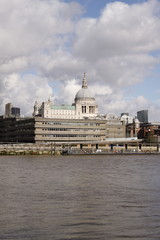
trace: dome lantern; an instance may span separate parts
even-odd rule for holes
[[[84,73],[84,77],[82,81],[82,87],[77,93],[75,97],[75,100],[82,100],[86,99],[88,100],[90,99],[95,100],[94,96],[93,95],[89,90],[87,85],[86,74],[87,73]]]

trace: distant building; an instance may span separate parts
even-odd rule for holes
[[[142,123],[148,123],[148,110],[142,110],[137,112],[137,116],[138,120]]]
[[[133,117],[129,116],[129,113],[121,113],[121,120],[125,122],[126,124],[130,124],[133,123],[134,119]]]
[[[126,137],[128,137],[135,138],[136,136],[136,139],[140,129],[140,123],[138,119],[137,118],[136,116],[134,119],[133,117],[133,122],[131,123],[127,123],[126,126]]]
[[[134,117],[129,116],[129,113],[122,113],[121,116],[121,121],[125,121],[124,122],[126,126],[126,137],[131,138],[137,138],[137,134],[140,128],[140,123],[138,119],[136,118],[138,117],[132,118]]]
[[[20,108],[14,107],[12,107],[11,112],[11,116],[20,116]]]
[[[11,103],[7,103],[5,106],[5,118],[16,117],[20,117],[20,108],[14,107],[13,106]]]
[[[5,117],[10,117],[11,115],[12,104],[11,103],[7,103],[5,106]]]
[[[141,127],[138,133],[138,138],[140,139],[144,139],[145,142],[150,143],[160,143],[160,123],[156,122],[158,123],[151,122],[153,123],[143,123],[142,122]]]

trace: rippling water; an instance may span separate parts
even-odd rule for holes
[[[0,156],[0,239],[23,240],[83,240],[87,239],[94,240],[108,240],[112,239],[117,240],[123,239],[150,240],[160,239],[160,156],[52,156]]]

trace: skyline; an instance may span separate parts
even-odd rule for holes
[[[86,72],[88,87],[94,94],[100,110],[102,114],[112,113],[119,115],[123,112],[127,112],[134,117],[137,111],[145,109],[149,110],[149,121],[160,121],[160,86],[159,82],[160,74],[159,66],[160,60],[160,41],[159,37],[160,23],[160,3],[158,0],[140,1],[113,1],[103,0],[99,1],[93,0],[62,1],[58,0],[7,0],[4,2],[0,0],[0,32],[0,48],[1,52],[0,67],[0,115],[4,115],[4,107],[6,103],[10,102],[15,106],[20,107],[23,115],[31,115],[33,111],[33,106],[36,99],[41,102],[46,100],[51,96],[53,97],[55,104],[71,104],[74,100],[75,94],[81,87],[84,72]]]

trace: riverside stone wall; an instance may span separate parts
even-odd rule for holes
[[[0,155],[28,155],[26,154],[33,155],[49,155],[58,154],[58,153],[60,149],[59,147],[56,148],[54,144],[37,144],[28,143],[24,144],[0,144]]]
[[[60,143],[43,143],[39,144],[33,143],[12,143],[14,144],[8,143],[1,143],[0,146],[0,155],[60,155],[61,153],[68,152],[72,154],[79,153],[93,153],[105,153],[103,154],[112,153],[160,153],[160,149],[159,144],[157,145],[149,145],[143,144],[143,146],[139,147],[139,145],[135,144],[134,146],[132,145],[127,144],[127,149],[125,144],[121,146],[115,145],[111,148],[111,145],[107,144],[99,144],[98,149],[96,149],[96,144],[92,145],[88,143],[89,144],[83,144],[83,150],[81,147],[82,144]]]

